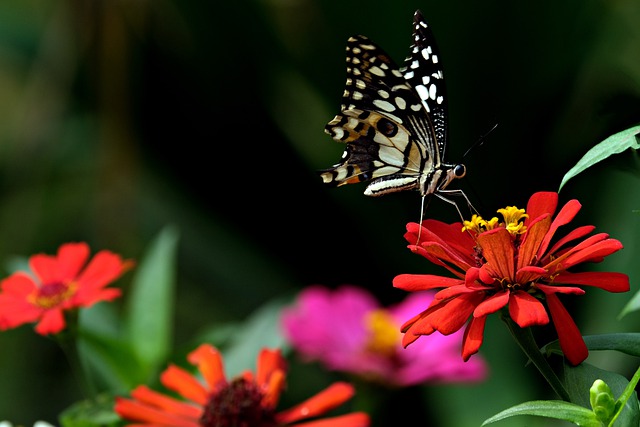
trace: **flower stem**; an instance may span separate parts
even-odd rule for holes
[[[530,328],[522,328],[518,325],[507,315],[501,315],[502,320],[505,322],[509,330],[519,346],[549,384],[559,397],[565,401],[570,402],[569,394],[562,383],[553,370],[546,359],[540,351],[534,339]]]
[[[55,335],[55,340],[64,352],[73,374],[77,381],[82,392],[86,398],[93,398],[96,394],[94,386],[85,373],[81,359],[78,350],[77,342],[78,332],[78,312],[75,310],[67,313],[66,319],[67,323],[67,328]]]

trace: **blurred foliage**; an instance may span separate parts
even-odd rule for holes
[[[280,301],[306,285],[350,283],[368,287],[386,304],[405,296],[390,285],[395,274],[431,271],[432,267],[405,249],[404,224],[419,219],[420,199],[416,192],[368,199],[359,185],[325,189],[314,171],[335,163],[344,149],[322,131],[337,111],[344,84],[344,45],[350,34],[366,34],[400,63],[409,51],[412,12],[419,7],[435,31],[444,65],[449,99],[450,140],[446,159],[457,162],[478,137],[498,123],[486,142],[463,159],[470,171],[461,186],[480,210],[489,213],[508,204],[522,206],[534,191],[558,189],[561,178],[590,148],[608,136],[640,122],[640,8],[638,0],[539,2],[475,2],[291,0],[244,0],[233,2],[150,0],[4,0],[0,5],[0,258],[6,260],[8,274],[12,258],[40,252],[54,253],[60,243],[77,240],[139,260],[148,244],[169,224],[180,234],[177,249],[174,329],[173,354],[182,354],[215,328],[241,323],[269,301]],[[485,384],[470,386],[429,386],[399,391],[389,413],[380,415],[380,425],[399,412],[410,412],[443,426],[468,426],[521,401],[545,398],[544,389],[499,322],[489,322],[482,354],[488,359],[493,374]],[[58,412],[82,398],[57,347],[25,327],[0,334],[0,417],[29,426],[38,418],[55,423]],[[575,223],[591,224],[623,242],[625,249],[597,268],[628,273],[634,294],[639,284],[640,214],[640,169],[636,152],[626,151],[573,178],[561,191],[561,201],[577,197],[584,206]],[[606,294],[595,289],[577,302],[566,300],[584,334],[637,331],[640,321],[637,312],[619,320],[615,317],[632,295]],[[306,397],[329,379],[314,367],[293,361],[290,390]],[[635,369],[634,360],[594,354],[590,363],[627,375]],[[456,212],[436,200],[428,206],[427,216],[455,222]],[[420,412],[397,410],[404,402],[419,405]],[[126,290],[131,274],[120,281]]]

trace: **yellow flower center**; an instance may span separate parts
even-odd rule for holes
[[[54,282],[50,283],[44,284],[35,292],[29,296],[29,302],[42,308],[49,309],[57,306],[68,299],[76,293],[77,285],[75,282],[66,283]]]
[[[366,345],[367,350],[379,354],[390,356],[394,354],[401,338],[401,334],[399,330],[399,326],[395,323],[393,317],[385,309],[380,309],[369,312],[365,318],[365,323],[366,327],[369,332],[369,339]]]
[[[493,217],[489,220],[484,220],[481,216],[474,214],[470,221],[464,221],[462,231],[472,231],[478,234],[499,227],[505,227],[512,235],[523,234],[527,229],[522,221],[528,217],[524,209],[519,209],[514,206],[508,206],[508,207],[496,210],[504,217],[504,222],[499,222],[498,217]]]

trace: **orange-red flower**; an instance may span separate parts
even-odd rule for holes
[[[557,208],[558,194],[553,192],[538,192],[530,198],[526,211],[512,207],[499,210],[505,221],[499,224],[497,217],[487,221],[475,215],[472,220],[449,225],[435,220],[425,220],[419,233],[419,224],[409,223],[405,235],[410,249],[436,264],[447,268],[456,278],[433,275],[399,275],[394,280],[394,286],[409,291],[442,288],[428,308],[405,323],[401,329],[404,333],[403,344],[408,345],[422,335],[428,335],[436,331],[448,335],[462,328],[468,320],[463,339],[462,358],[466,360],[478,351],[482,343],[486,316],[508,306],[509,317],[521,327],[548,324],[548,311],[558,334],[561,349],[570,363],[577,365],[589,355],[579,329],[556,294],[585,294],[583,289],[569,285],[592,286],[611,292],[624,292],[629,290],[628,275],[612,272],[568,272],[573,267],[584,262],[598,262],[622,248],[622,244],[604,233],[587,236],[594,230],[594,226],[580,226],[559,239],[554,239],[558,227],[568,224],[578,212],[581,206],[577,200],[571,200],[552,218]]]
[[[197,366],[204,383],[182,368],[171,365],[161,374],[161,381],[164,386],[176,392],[186,400],[181,400],[153,391],[145,386],[139,386],[131,392],[133,399],[116,397],[115,411],[124,419],[136,422],[129,427],[215,427],[219,426],[262,427],[294,426],[301,427],[367,427],[370,423],[368,415],[359,412],[298,423],[323,414],[350,399],[354,393],[353,387],[347,383],[337,382],[305,401],[289,409],[277,413],[276,409],[286,381],[286,362],[279,350],[262,349],[258,357],[256,372],[247,371],[228,382],[224,373],[222,355],[213,347],[204,343],[188,355],[188,362]]]
[[[123,261],[120,256],[105,250],[98,252],[88,264],[90,249],[86,243],[68,243],[60,246],[57,256],[39,254],[29,257],[29,264],[32,274],[20,271],[13,274],[0,283],[0,329],[7,329],[16,327],[26,323],[38,322],[35,329],[37,333],[44,335],[57,333],[63,330],[66,324],[64,316],[65,311],[83,307],[88,307],[100,301],[109,301],[120,296],[121,292],[118,288],[106,288],[109,284],[118,278],[132,265],[132,261]]]

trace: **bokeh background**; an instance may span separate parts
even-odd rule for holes
[[[450,138],[446,156],[449,162],[465,161],[469,174],[459,185],[486,216],[507,205],[523,206],[534,191],[557,190],[563,175],[597,142],[640,121],[640,4],[637,0],[493,1],[430,1],[244,0],[224,2],[155,0],[5,0],[0,3],[0,259],[7,275],[14,259],[40,252],[53,253],[61,243],[80,240],[136,260],[164,227],[173,226],[179,235],[174,343],[177,355],[193,346],[197,336],[218,326],[240,325],[270,301],[291,297],[306,285],[351,283],[368,288],[386,305],[406,296],[390,284],[399,273],[440,272],[409,252],[402,236],[406,222],[419,220],[420,196],[413,192],[370,198],[363,195],[364,185],[325,189],[315,171],[336,163],[344,149],[322,131],[338,110],[345,79],[344,46],[349,35],[366,34],[400,63],[409,51],[413,11],[421,9],[436,35],[444,65],[449,102]],[[639,314],[616,317],[638,288],[640,269],[640,177],[637,153],[627,151],[573,179],[560,191],[561,203],[577,197],[584,205],[575,225],[593,224],[623,242],[625,248],[597,268],[630,274],[632,290],[628,295],[610,295],[596,289],[567,302],[584,334],[639,330]],[[481,353],[490,364],[491,376],[484,384],[464,386],[429,385],[391,392],[378,425],[387,425],[402,412],[417,414],[432,426],[473,426],[501,410],[526,400],[552,397],[497,319],[490,319]],[[25,327],[0,333],[0,418],[30,426],[36,419],[56,423],[57,413],[82,397],[56,344]],[[325,375],[318,366],[302,366],[292,355],[291,401],[299,401],[339,374]],[[629,376],[638,360],[594,353],[588,361]],[[435,199],[428,207],[427,216],[451,222],[458,219],[453,208]],[[462,158],[465,151],[497,122],[485,143]]]

